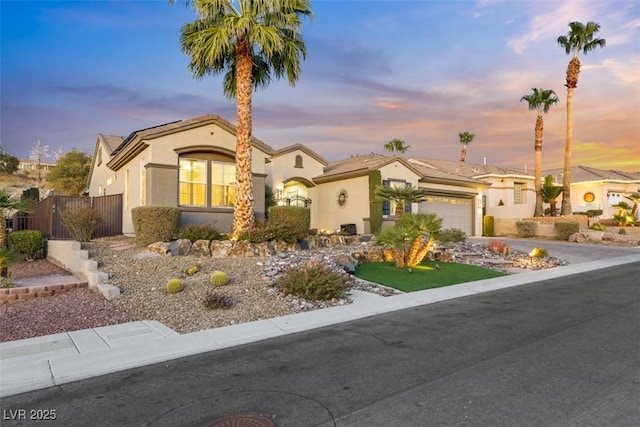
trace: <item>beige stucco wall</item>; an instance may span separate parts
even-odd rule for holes
[[[286,180],[293,177],[303,177],[311,181],[313,177],[317,176],[323,173],[323,165],[315,159],[304,152],[300,150],[296,150],[279,155],[275,157],[267,164],[268,182],[274,189],[280,184]],[[301,155],[303,162],[303,168],[295,168],[295,156]]]
[[[360,234],[364,232],[364,223],[363,218],[369,217],[369,203],[368,174],[366,176],[348,179],[340,181],[324,183],[317,186],[317,192],[312,204],[312,217],[315,213],[315,221],[312,226],[320,231],[330,231],[334,232],[340,229],[340,225],[345,224],[356,224],[356,231]],[[347,194],[347,198],[346,202],[342,207],[338,203],[338,194],[344,190]]]

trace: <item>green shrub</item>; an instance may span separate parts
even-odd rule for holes
[[[536,235],[537,227],[537,223],[533,221],[516,221],[516,225],[519,236],[524,238],[533,237]]]
[[[618,232],[618,234],[622,235],[626,235],[627,234],[626,229],[622,228],[620,228]]]
[[[540,247],[536,247],[530,252],[530,256],[534,258],[547,258],[549,257],[549,253],[547,249]]]
[[[210,276],[210,284],[215,287],[221,287],[227,285],[229,282],[229,278],[227,274],[227,273],[220,271],[214,271]]]
[[[9,249],[14,252],[24,255],[27,260],[33,260],[37,252],[41,251],[43,248],[43,234],[38,230],[23,230],[21,231],[12,232],[8,237]]]
[[[221,235],[220,233],[213,224],[209,225],[201,224],[203,225],[188,225],[183,228],[180,232],[181,238],[190,240],[192,242],[199,240],[220,240]]]
[[[452,228],[450,229],[445,229],[440,231],[435,234],[435,238],[441,243],[445,245],[452,243],[464,242],[467,238],[466,234],[463,230],[456,228]]]
[[[591,209],[593,210],[588,210],[587,213],[588,217],[592,218],[595,217],[600,216],[603,214],[603,210],[601,209]]]
[[[483,218],[483,236],[489,237],[493,237],[494,235],[494,218],[493,216],[485,215]]]
[[[555,222],[554,226],[556,233],[557,238],[561,240],[568,240],[570,236],[580,231],[580,224],[576,222]]]
[[[218,309],[227,309],[232,308],[235,304],[235,300],[231,297],[221,294],[214,292],[209,292],[203,300],[202,304],[204,308],[209,310]]]
[[[169,279],[166,285],[166,289],[167,293],[171,294],[175,294],[181,292],[184,288],[182,280],[177,278]]]
[[[89,206],[80,206],[71,209],[67,209],[61,216],[63,222],[69,233],[74,240],[81,242],[86,242],[90,241],[93,235],[94,231],[98,228],[102,221],[101,216]]]
[[[0,276],[0,288],[12,288],[16,287],[15,283],[13,281],[10,277],[6,277]]]
[[[181,221],[181,211],[178,207],[162,206],[141,206],[132,209],[132,220],[137,244],[143,246],[160,241],[165,242],[172,240],[177,236]]]
[[[604,231],[606,230],[606,226],[600,223],[594,223],[588,228],[590,229],[598,231]]]
[[[248,230],[241,233],[238,238],[240,240],[247,240],[253,243],[259,243],[276,240],[283,240],[289,243],[294,243],[305,238],[308,234],[308,232],[303,232],[296,224],[275,223],[270,220],[265,224],[259,224]]]
[[[18,260],[17,256],[15,252],[9,249],[5,248],[0,248],[0,276],[7,277],[8,273],[8,268],[14,264]]]
[[[291,243],[304,239],[308,236],[310,225],[310,209],[308,208],[293,206],[274,206],[269,211],[269,219],[266,227],[276,233],[276,239],[281,239]]]
[[[330,300],[334,298],[341,298],[345,297],[349,289],[346,276],[340,273],[332,271],[323,265],[319,264],[311,264],[311,265],[296,267],[290,269],[282,276],[276,280],[276,285],[281,291],[295,296],[301,298],[317,301]]]

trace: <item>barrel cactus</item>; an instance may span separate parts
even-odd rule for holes
[[[175,294],[180,292],[184,289],[182,280],[177,278],[174,278],[167,281],[166,288],[167,293],[171,294]]]
[[[229,277],[228,277],[227,273],[226,273],[222,271],[214,271],[211,275],[210,277],[210,281],[211,285],[215,287],[219,287],[227,285],[229,281]]]

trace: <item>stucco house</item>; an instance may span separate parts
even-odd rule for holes
[[[256,219],[265,219],[265,185],[272,188],[278,204],[309,207],[311,214],[311,228],[329,232],[343,229],[360,234],[370,232],[370,176],[372,171],[379,171],[380,183],[397,186],[410,185],[424,189],[428,200],[406,208],[412,212],[435,212],[443,219],[443,228],[459,228],[470,236],[482,235],[482,216],[488,214],[500,218],[523,218],[532,216],[535,202],[534,178],[532,173],[521,170],[416,157],[412,158],[371,153],[330,162],[304,145],[295,144],[277,150],[254,137],[252,144],[253,195]],[[205,115],[132,132],[126,137],[98,134],[87,189],[89,196],[123,194],[123,234],[134,234],[130,210],[138,206],[150,205],[179,206],[182,211],[182,224],[214,224],[220,231],[227,232],[232,226],[234,198],[236,127],[217,115]],[[616,209],[610,207],[640,187],[640,174],[606,171],[577,166],[572,173],[572,202],[574,210],[603,209],[605,217],[611,217]],[[383,204],[383,227],[394,223],[392,202]],[[561,178],[557,171],[544,171],[543,176],[550,173]]]

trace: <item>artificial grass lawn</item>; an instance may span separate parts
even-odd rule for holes
[[[365,263],[357,267],[356,276],[362,279],[406,292],[410,292],[446,286],[480,280],[504,276],[504,273],[482,267],[465,264],[453,263],[446,263],[431,261],[424,261],[420,265],[411,268],[411,274],[408,267],[398,268],[392,263]]]

